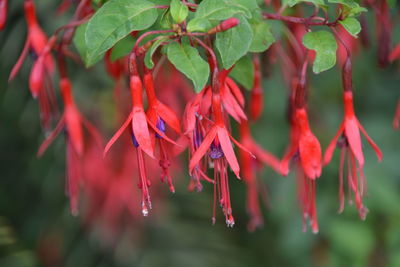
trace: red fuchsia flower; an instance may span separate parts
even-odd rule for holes
[[[258,120],[262,114],[263,110],[264,101],[263,98],[263,90],[261,84],[261,77],[260,60],[258,56],[254,56],[253,60],[254,70],[254,78],[253,87],[251,91],[250,102],[249,108],[250,118],[253,120]]]
[[[154,146],[153,135],[150,134],[150,130],[162,138],[170,142],[175,143],[165,135],[163,126],[152,123],[146,116],[144,111],[142,95],[143,91],[142,81],[137,73],[135,57],[131,59],[134,71],[130,79],[130,87],[132,98],[132,110],[128,117],[121,127],[106,145],[104,152],[104,157],[111,147],[127,128],[130,124],[131,128],[131,133],[133,145],[137,148],[137,158],[139,169],[140,180],[139,187],[142,191],[142,212],[144,216],[147,216],[149,211],[152,207],[149,191],[149,187],[151,183],[147,176],[145,162],[143,152],[152,158],[155,158],[154,153]]]
[[[0,31],[4,29],[6,23],[7,17],[8,4],[8,0],[0,0]]]
[[[331,160],[334,151],[337,146],[341,149],[340,159],[339,182],[339,201],[340,203],[339,212],[342,212],[344,208],[344,184],[343,177],[344,165],[347,161],[347,179],[349,190],[353,191],[356,204],[360,218],[365,219],[368,209],[362,204],[362,198],[365,194],[366,190],[366,181],[363,173],[364,159],[360,131],[363,133],[369,143],[375,151],[379,161],[382,161],[382,154],[379,148],[369,136],[358,120],[354,112],[352,85],[352,72],[350,59],[348,58],[343,68],[344,103],[344,119],[338,131],[326,150],[324,157],[324,163],[328,164]]]
[[[149,211],[152,207],[149,191],[149,187],[151,183],[147,176],[143,152],[152,158],[154,158],[154,150],[147,122],[146,115],[144,111],[142,96],[143,89],[142,86],[142,82],[140,78],[136,73],[130,76],[130,87],[132,98],[132,110],[128,117],[121,127],[106,145],[103,155],[105,156],[111,147],[128,127],[131,126],[131,130],[132,142],[137,151],[137,160],[139,168],[139,175],[140,177],[138,186],[142,192],[142,212],[144,216],[147,216]]]
[[[79,201],[78,197],[79,193],[79,188],[82,183],[82,162],[81,162],[84,151],[83,125],[85,126],[94,139],[99,145],[101,142],[101,138],[95,127],[80,114],[73,100],[70,81],[66,77],[60,79],[60,86],[64,104],[64,112],[60,120],[54,130],[48,136],[44,142],[43,142],[38,151],[38,156],[41,156],[62,130],[65,130],[66,136],[66,152],[67,156],[66,160],[67,172],[67,186],[66,190],[70,200],[70,208],[73,215],[78,215],[78,205]]]
[[[398,129],[399,128],[400,120],[400,100],[398,100],[396,109],[395,114],[393,121],[393,127],[394,129]]]
[[[318,226],[316,206],[315,202],[316,184],[316,179],[321,176],[322,166],[322,160],[320,143],[311,130],[309,125],[307,112],[305,108],[305,87],[306,81],[307,57],[302,66],[300,79],[295,78],[293,84],[290,101],[289,117],[291,126],[291,138],[290,145],[281,162],[281,173],[286,176],[289,171],[289,164],[292,159],[296,160],[298,168],[297,175],[298,179],[298,195],[303,215],[303,229],[306,230],[306,221],[309,220],[313,233],[318,233]]]
[[[247,211],[250,217],[250,220],[248,224],[248,230],[253,231],[263,225],[263,218],[259,201],[260,195],[267,205],[266,193],[267,191],[265,186],[261,181],[257,179],[257,173],[261,167],[264,164],[270,167],[278,173],[280,173],[280,161],[275,156],[261,148],[252,138],[249,126],[248,121],[244,121],[239,125],[240,135],[240,142],[246,149],[254,154],[256,158],[252,157],[248,152],[241,150],[239,152],[240,157],[239,159],[242,177],[243,177],[247,187]]]
[[[218,75],[218,71],[215,67],[213,72],[212,103],[212,114],[214,121],[208,129],[200,145],[191,157],[189,164],[189,172],[192,174],[195,169],[199,167],[199,164],[206,154],[210,157],[214,166],[214,199],[213,222],[215,224],[216,216],[216,205],[217,193],[218,195],[219,203],[222,208],[228,226],[231,227],[234,225],[234,219],[232,214],[227,168],[228,164],[239,180],[240,167],[234,152],[231,141],[232,141],[240,148],[251,153],[239,143],[230,135],[225,122],[222,107],[220,91],[224,83],[224,79],[226,78],[225,71]]]
[[[233,118],[239,123],[244,120],[247,120],[247,117],[243,110],[245,100],[243,95],[240,89],[237,85],[231,78],[227,77],[231,70],[222,70],[220,73],[221,87],[220,91],[221,97],[221,103],[224,109]],[[206,87],[204,92],[202,101],[203,105],[202,109],[206,110],[210,109],[212,100],[211,101],[212,95],[212,87]]]
[[[9,81],[13,80],[19,71],[23,63],[25,58],[30,50],[36,55],[40,55],[45,48],[48,41],[47,37],[38,24],[33,0],[25,0],[24,5],[25,17],[27,22],[28,30],[28,36],[23,50],[17,62],[13,68],[9,77]],[[54,70],[54,63],[53,58],[48,54],[44,60],[47,72],[51,74]]]
[[[203,120],[207,114],[201,112],[201,109],[204,93],[209,90],[206,88],[199,93],[191,100],[187,104],[184,113],[183,118],[185,133],[189,140],[188,144],[189,152],[189,157],[191,158],[193,154],[197,151],[201,144],[203,140],[206,133],[206,129],[204,126],[209,126]],[[195,188],[198,192],[202,191],[203,185],[202,187],[201,180],[205,180],[212,183],[214,182],[204,174],[207,168],[205,160],[200,160],[193,169],[191,174],[191,178],[188,189],[192,192]]]
[[[291,159],[297,154],[298,154],[300,161],[302,167],[306,176],[311,179],[317,179],[321,174],[322,166],[321,153],[321,149],[320,144],[318,140],[312,132],[309,126],[307,111],[303,108],[296,108],[293,115],[291,129],[291,142],[289,148],[281,162],[281,170],[282,174],[286,176],[289,171],[289,164]]]
[[[148,102],[148,108],[146,112],[149,124],[156,128],[164,134],[166,130],[166,126],[171,127],[177,134],[181,134],[181,128],[179,120],[176,114],[167,106],[157,99],[154,86],[152,71],[146,70],[144,78],[144,85],[146,89],[147,96]],[[161,177],[161,181],[167,181],[171,192],[175,192],[171,177],[169,173],[169,168],[171,164],[170,158],[170,154],[167,147],[166,139],[156,133],[155,136],[159,145],[159,164],[162,170]],[[169,141],[175,144],[176,143],[170,140]]]

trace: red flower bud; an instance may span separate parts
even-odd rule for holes
[[[226,31],[238,25],[240,21],[236,18],[230,18],[228,19],[223,21],[217,26],[213,28],[208,31],[208,34],[214,34],[220,32]]]
[[[239,23],[240,22],[239,19],[235,18],[230,18],[226,20],[225,20],[220,23],[220,27],[221,31],[225,31],[237,26]]]

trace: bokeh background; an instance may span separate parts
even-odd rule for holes
[[[378,164],[372,149],[365,143],[365,173],[369,186],[369,197],[364,200],[370,211],[365,222],[359,220],[354,206],[347,205],[343,214],[337,214],[338,156],[336,152],[333,163],[325,168],[317,186],[317,204],[320,233],[302,232],[301,217],[296,198],[296,187],[294,174],[284,179],[266,167],[259,177],[268,187],[268,207],[263,207],[265,226],[261,229],[249,234],[246,227],[248,218],[245,208],[245,185],[231,176],[232,199],[236,224],[233,229],[226,227],[221,216],[215,226],[211,226],[212,200],[212,186],[206,185],[202,193],[187,192],[188,175],[180,173],[174,194],[165,193],[148,220],[137,216],[114,242],[105,242],[99,229],[85,225],[80,217],[72,217],[64,191],[65,146],[63,138],[59,137],[42,159],[35,158],[37,149],[43,139],[40,126],[37,104],[31,97],[28,88],[29,71],[32,61],[28,59],[18,77],[11,84],[7,83],[8,74],[23,48],[26,31],[22,10],[22,1],[11,1],[7,28],[0,35],[0,267],[61,266],[71,267],[80,266],[172,266],[176,267],[199,266],[400,266],[400,131],[393,131],[391,124],[397,99],[400,95],[399,65],[395,64],[383,70],[377,67],[373,17],[369,15],[371,47],[365,48],[355,57],[354,76],[356,112],[361,122],[383,151],[384,160]],[[311,75],[310,111],[312,127],[324,149],[337,130],[342,114],[340,71],[336,68],[318,75]],[[285,119],[286,88],[278,67],[268,67],[269,77],[262,82],[266,93],[264,117],[252,127],[256,140],[281,158],[288,140],[288,126]],[[107,137],[112,133],[112,99],[112,82],[104,73],[103,64],[87,71],[75,67],[70,70],[74,85],[74,94],[83,113],[102,127]],[[58,1],[37,1],[40,22],[47,33],[66,22],[69,14],[57,18],[54,11]],[[395,29],[394,40],[400,41],[399,31]]]

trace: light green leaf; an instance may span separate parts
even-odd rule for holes
[[[171,0],[170,9],[171,15],[172,17],[176,23],[181,23],[187,18],[189,11],[187,6],[183,4],[180,0]]]
[[[87,56],[86,65],[91,66],[102,57],[104,53],[120,40],[133,31],[142,30],[151,26],[156,20],[158,14],[154,4],[145,0],[110,0],[99,9],[90,20],[87,27],[85,37],[87,49]]]
[[[168,36],[164,36],[154,42],[148,51],[146,52],[144,60],[145,64],[147,68],[151,69],[154,67],[154,63],[152,59],[152,57],[155,52],[160,45],[164,42],[169,39]]]
[[[270,30],[270,26],[265,21],[261,20],[256,20],[258,21],[250,22],[250,23],[253,30],[253,39],[249,51],[257,53],[262,52],[268,49],[275,41],[275,39]]]
[[[254,80],[254,66],[250,56],[247,55],[238,60],[231,72],[230,75],[233,78],[239,83],[245,87],[246,89],[251,90],[253,86]]]
[[[170,10],[166,9],[162,14],[160,17],[159,22],[160,26],[164,29],[168,29],[172,28],[173,22],[170,14]]]
[[[302,2],[306,2],[313,3],[315,5],[325,5],[324,0],[284,0],[284,2],[282,2],[290,7],[292,7]]]
[[[81,57],[81,58],[84,62],[86,61],[87,53],[87,49],[85,39],[85,34],[87,26],[87,23],[85,23],[76,28],[75,35],[74,34],[73,42]]]
[[[203,88],[208,80],[210,70],[208,65],[204,59],[200,56],[198,50],[185,43],[180,44],[176,43],[170,43],[167,48],[167,55],[170,62],[181,72],[189,78],[193,82],[195,91],[200,92]]]
[[[225,69],[229,69],[239,59],[246,54],[249,50],[253,37],[253,31],[250,25],[244,16],[240,15],[235,16],[240,20],[240,24],[235,27],[224,32],[217,33],[215,44],[218,50],[222,60],[222,64]]]
[[[335,65],[336,61],[336,56],[337,44],[335,38],[332,33],[325,31],[317,31],[315,32],[310,32],[304,35],[303,39],[303,43],[306,48],[310,49],[315,50],[316,54],[315,60],[313,64],[313,71],[317,74],[323,71],[327,70],[331,68]]]
[[[357,38],[358,32],[359,34],[361,30],[361,26],[360,23],[356,18],[352,17],[349,17],[344,20],[338,22],[346,29],[346,30],[348,33]]]
[[[368,11],[367,10],[367,9],[363,7],[360,6],[356,1],[352,0],[328,0],[329,3],[336,4],[342,4],[344,8],[343,14],[345,17],[350,16],[358,16],[360,13]]]
[[[190,20],[187,26],[187,31],[190,32],[206,32],[213,27],[213,26],[209,20],[202,18],[195,18],[191,20]]]

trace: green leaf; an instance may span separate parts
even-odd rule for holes
[[[172,28],[173,22],[171,16],[170,10],[166,9],[161,15],[159,22],[160,26],[164,29],[168,29]]]
[[[208,65],[204,59],[200,56],[198,50],[185,43],[181,44],[176,43],[172,43],[168,45],[167,51],[167,55],[170,62],[181,72],[189,78],[193,82],[195,91],[199,92],[203,89],[205,85],[208,80],[210,70]]]
[[[308,2],[312,3],[317,6],[320,5],[325,5],[325,4],[324,0],[285,0],[282,2],[290,7],[292,7],[302,2]]]
[[[335,38],[332,33],[325,31],[317,31],[315,32],[310,32],[304,35],[303,39],[303,43],[306,48],[311,49],[316,51],[316,56],[315,60],[313,64],[313,71],[317,74],[323,71],[327,70],[331,68],[335,65],[336,61],[336,56],[337,44]]]
[[[154,63],[152,59],[152,57],[155,52],[160,45],[164,42],[169,39],[168,36],[164,36],[154,42],[148,51],[146,52],[144,60],[145,64],[147,68],[151,69],[154,67]]]
[[[250,25],[246,19],[241,15],[235,16],[240,20],[240,24],[235,27],[224,32],[217,33],[215,44],[218,50],[222,60],[222,64],[225,69],[229,69],[239,59],[246,54],[249,50],[253,37],[253,31]]]
[[[365,8],[360,6],[356,1],[352,0],[328,0],[329,3],[336,4],[342,4],[344,8],[343,13],[343,14],[345,17],[350,16],[358,16],[361,12],[365,12],[368,10]]]
[[[224,20],[229,18],[239,13],[244,15],[249,18],[252,16],[251,11],[244,0],[240,1],[236,0],[203,0],[199,5],[197,9],[195,14],[195,18],[201,18],[211,20]]]
[[[212,23],[208,20],[203,18],[197,18],[190,20],[187,26],[187,31],[190,32],[206,32],[213,27]]]
[[[187,6],[183,4],[180,0],[171,0],[170,9],[171,15],[172,17],[176,23],[181,23],[187,18],[189,11]]]
[[[346,29],[346,30],[348,33],[357,38],[358,32],[359,34],[361,30],[361,26],[360,23],[356,18],[352,17],[349,17],[344,20],[338,22]]]
[[[265,21],[261,20],[258,20],[254,22],[251,22],[251,26],[253,31],[253,39],[249,51],[257,53],[262,52],[268,49],[275,41],[275,39],[270,30],[270,26]]]
[[[87,24],[87,22],[77,27],[77,28],[75,32],[73,40],[74,44],[80,55],[82,60],[85,62],[87,57],[87,49],[85,39],[85,34],[88,22]]]
[[[158,14],[154,4],[145,0],[110,0],[99,9],[90,20],[87,27],[85,37],[87,49],[87,56],[86,65],[90,66],[97,62],[102,57],[104,53],[132,31],[142,30],[151,26],[156,20]]]
[[[246,55],[247,56],[242,57],[235,65],[230,74],[231,77],[235,79],[235,80],[246,88],[246,89],[251,90],[253,86],[254,80],[254,66],[250,56]]]
[[[110,58],[113,62],[114,61],[127,55],[131,52],[133,47],[135,43],[135,40],[130,34],[115,44],[112,50]]]

